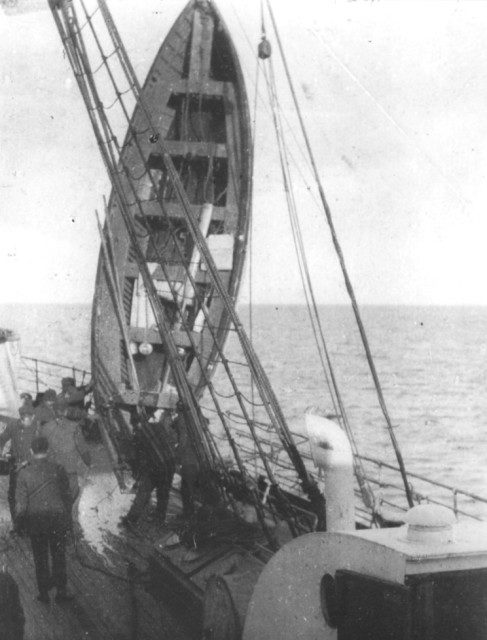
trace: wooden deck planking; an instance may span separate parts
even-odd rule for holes
[[[76,546],[70,545],[68,552],[68,587],[75,597],[74,601],[61,605],[55,604],[53,591],[49,606],[38,602],[32,555],[29,539],[5,536],[3,543],[0,535],[0,563],[5,564],[18,584],[26,619],[25,640],[195,640],[199,639],[200,633],[191,627],[190,621],[195,620],[193,611],[183,604],[179,611],[156,599],[165,597],[156,589],[153,597],[146,589],[148,582],[148,558],[155,555],[168,560],[204,591],[208,579],[215,574],[225,574],[230,581],[240,580],[247,572],[258,571],[260,564],[244,550],[224,542],[210,546],[191,559],[187,560],[188,549],[181,547],[164,547],[164,543],[172,532],[173,515],[181,512],[181,499],[176,489],[171,494],[168,519],[170,525],[162,526],[150,518],[143,518],[135,529],[102,530],[104,549],[103,555],[89,546],[79,531]],[[130,562],[135,568],[137,573],[132,592],[127,578],[127,570]],[[133,607],[134,595],[136,604],[135,617]]]
[[[0,547],[0,562],[6,566],[18,585],[26,619],[25,640],[128,640],[135,636],[139,640],[153,640],[164,638],[186,639],[187,635],[182,635],[174,621],[162,620],[159,608],[140,582],[134,586],[138,617],[137,636],[132,635],[133,611],[131,591],[126,576],[127,559],[134,559],[137,554],[133,552],[132,546],[124,545],[123,537],[117,538],[119,554],[111,553],[112,566],[106,566],[99,555],[81,541],[78,550],[70,548],[68,552],[68,585],[75,598],[72,602],[61,604],[54,603],[54,593],[51,591],[51,604],[38,603],[33,562],[29,539],[13,537],[5,539],[5,544]],[[90,567],[106,570],[124,578],[123,580],[99,572]],[[145,568],[144,557],[139,554],[138,567],[141,571]],[[144,545],[147,553],[151,547]]]
[[[82,638],[89,639],[98,637],[98,635],[94,635],[87,629],[73,622],[71,618],[63,608],[56,606],[57,610],[53,610],[54,605],[43,605],[36,600],[37,590],[35,584],[34,568],[29,543],[18,539],[12,539],[6,552],[3,560],[14,578],[17,582],[26,619],[25,636],[27,640],[41,638],[48,640],[61,640],[67,637],[75,639]]]

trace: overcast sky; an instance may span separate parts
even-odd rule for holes
[[[415,2],[385,1],[327,2],[323,0],[273,1],[322,177],[359,302],[402,304],[486,304],[487,170],[487,2]],[[102,194],[109,194],[109,186],[79,94],[49,10],[8,16],[0,12],[0,191],[1,223],[0,242],[1,302],[91,302],[99,243],[93,209],[102,209]],[[264,102],[258,107],[254,196],[254,293],[257,301],[294,302],[302,300],[290,236],[268,108]],[[110,5],[140,80],[143,80],[167,30],[185,3],[174,0],[111,0]],[[293,155],[306,181],[296,180],[295,188],[318,299],[322,302],[344,302],[346,298],[321,212],[309,198],[311,177],[303,159],[291,141]],[[255,50],[259,37],[259,3],[253,0],[220,0],[218,4],[234,37],[244,69],[252,105],[255,88]],[[276,56],[282,104],[294,136],[299,133]],[[262,81],[258,90],[265,97]]]

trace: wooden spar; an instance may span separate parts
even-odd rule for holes
[[[199,420],[198,407],[184,374],[177,349],[171,334],[167,329],[167,323],[150,274],[141,252],[138,239],[131,218],[127,213],[123,199],[119,196],[119,202],[127,232],[130,236],[135,257],[139,266],[160,333],[171,362],[172,371],[175,376],[180,396],[184,398],[189,419],[187,423],[190,429],[191,439],[202,469],[208,468],[211,464],[211,456],[205,436],[200,437],[201,424]],[[143,419],[141,424],[144,433],[157,454],[161,454],[149,430],[145,429],[145,420]],[[118,180],[113,176],[114,184],[118,186]],[[160,460],[165,463],[163,456]]]
[[[257,383],[263,401],[275,430],[294,465],[306,491],[318,497],[319,493],[314,482],[308,473],[293,440],[286,422],[271,386],[259,360],[236,313],[233,301],[228,291],[225,287],[214,259],[207,246],[192,212],[188,197],[167,147],[157,134],[154,124],[150,116],[150,110],[140,90],[134,73],[133,81],[139,95],[140,106],[150,127],[153,132],[152,136],[155,146],[160,152],[166,170],[181,206],[185,213],[185,218],[194,241],[198,245],[207,268],[211,276],[212,283],[221,298],[225,312],[231,320],[238,336],[248,362]],[[273,474],[268,470],[270,478]]]
[[[142,106],[145,113],[146,113],[145,117],[150,117],[146,115],[151,111],[147,111],[144,105],[145,101],[140,94],[140,89],[138,85],[136,77],[131,73],[131,81],[133,85],[137,90],[137,95],[139,99],[139,107]],[[211,322],[215,323],[215,319],[212,319],[210,315],[207,312],[207,306],[206,304],[202,306],[202,310],[205,315],[205,319],[209,324],[209,330],[214,340],[215,340],[215,336],[213,334],[213,330],[211,327]],[[146,271],[146,267],[144,263],[140,259],[141,256],[135,256],[140,269],[143,276]],[[245,122],[249,121],[248,120],[247,104],[245,98],[240,100],[244,100],[241,108],[244,110],[242,115],[245,115]],[[237,284],[239,280],[240,274],[240,270],[243,263],[242,257],[239,262],[239,265],[237,273],[237,277],[234,281],[235,284]],[[236,227],[237,231],[241,230],[239,231],[246,233],[247,226],[246,222]],[[241,72],[239,68],[236,69],[237,77],[237,82],[243,85],[243,79],[241,76]],[[238,147],[241,149],[246,149],[248,145],[245,142],[245,137],[242,141],[239,137],[239,143]],[[240,181],[242,184],[242,170],[236,172],[232,172],[232,176],[234,179],[236,175],[240,175]],[[124,209],[124,204],[122,200],[118,200],[118,204],[122,213]],[[158,137],[157,133],[155,133],[151,136],[154,141],[154,145],[157,141]],[[233,295],[235,291],[235,288],[233,288],[228,291],[228,293]],[[120,53],[124,53],[123,47],[116,48]],[[233,380],[232,373],[227,370],[228,376],[229,374],[231,380]],[[169,162],[174,171],[174,166],[170,158]],[[250,155],[246,157],[248,163],[251,159]],[[242,406],[242,411],[246,412],[245,406]],[[123,215],[124,221],[128,219],[125,215]],[[264,465],[266,463],[265,456],[263,456]],[[237,130],[235,130],[233,135],[237,135]],[[103,1],[100,6],[103,8],[104,4]],[[241,236],[238,237],[239,243],[241,240]],[[149,73],[149,77],[155,77]],[[241,183],[240,188],[241,190],[243,188]],[[243,257],[243,250],[240,255]],[[126,61],[128,67],[130,63]],[[243,90],[242,86],[239,90]],[[136,244],[132,246],[136,248]],[[239,122],[236,119],[235,122]],[[247,191],[247,197],[249,195]],[[222,361],[224,360],[222,355]],[[245,208],[242,210],[245,211]],[[138,253],[138,250],[135,252]],[[271,471],[269,468],[269,472]],[[249,141],[250,144],[250,138]],[[244,175],[245,178],[245,172]],[[205,376],[206,379],[206,373]]]
[[[211,3],[191,2],[181,14],[162,45],[143,87],[139,87],[131,74],[129,84],[134,87],[137,103],[121,153],[121,163],[129,168],[130,175],[141,175],[140,181],[122,177],[124,198],[130,203],[130,214],[136,217],[138,235],[141,239],[141,248],[147,262],[152,262],[151,273],[168,314],[170,330],[190,332],[184,344],[178,346],[184,348],[190,385],[199,397],[213,374],[217,351],[222,348],[229,329],[229,321],[219,296],[213,296],[211,280],[196,259],[192,240],[186,242],[186,254],[179,255],[180,241],[174,234],[174,229],[186,231],[185,212],[173,195],[159,203],[156,192],[162,173],[156,138],[167,138],[175,162],[186,162],[191,175],[206,182],[204,188],[198,187],[207,197],[203,200],[194,192],[192,207],[199,213],[205,201],[213,207],[206,234],[231,237],[233,246],[229,246],[230,265],[222,268],[223,283],[230,295],[235,296],[242,274],[250,194],[251,174],[247,149],[251,147],[249,114],[242,74],[227,32]],[[117,272],[124,271],[121,294],[126,318],[135,304],[134,290],[142,273],[136,264],[120,214],[120,209],[114,190],[109,203],[113,233],[117,239],[116,256]],[[125,355],[117,353],[116,336],[108,333],[109,322],[100,320],[111,312],[105,302],[109,287],[99,270],[95,302],[104,309],[94,320],[93,333],[101,358],[113,379],[119,381]],[[160,384],[169,363],[162,339],[153,341],[153,354],[136,360],[142,392],[157,394],[156,407],[165,408],[166,395]],[[134,341],[143,334],[144,325],[156,324],[155,318],[136,320],[133,313],[129,333]],[[99,4],[113,38],[118,43],[118,35],[104,3]],[[215,47],[223,48],[226,66],[215,70]],[[148,131],[147,117],[141,103],[148,104],[150,121],[158,128],[154,134],[137,132]],[[122,46],[115,46],[123,68],[130,68]],[[218,336],[212,335],[208,325],[218,328]],[[224,128],[230,119],[235,124],[229,129]]]
[[[108,431],[107,425],[104,420],[99,420],[98,425],[102,438],[103,444],[108,454],[112,469],[119,487],[122,492],[128,489],[124,476],[121,470],[119,454]]]
[[[211,439],[202,420],[198,400],[214,370],[215,356],[219,356],[250,429],[255,434],[242,394],[223,354],[223,345],[231,324],[239,337],[242,349],[259,388],[262,403],[308,494],[314,488],[292,439],[273,392],[234,308],[234,299],[242,271],[250,198],[251,143],[248,108],[242,75],[234,49],[214,7],[208,2],[190,2],[171,31],[150,71],[144,88],[140,89],[121,42],[114,41],[116,57],[123,57],[130,74],[127,79],[136,99],[136,111],[130,119],[114,73],[108,68],[113,62],[99,49],[129,126],[125,143],[119,147],[100,98],[76,16],[66,9],[64,23],[59,25],[64,36],[76,74],[113,187],[110,208],[116,223],[117,250],[116,261],[118,274],[129,264],[137,268],[149,298],[160,341],[150,353],[136,362],[137,372],[145,376],[143,394],[119,392],[118,404],[129,411],[138,407],[148,395],[156,396],[148,406],[166,408],[164,393],[159,393],[160,376],[168,362],[171,367],[171,384],[185,402],[191,438],[204,465],[217,461],[210,449]],[[109,299],[111,286],[102,264],[97,283],[93,332],[94,367],[104,372],[104,379],[99,375],[98,400],[102,404],[107,394],[105,378],[121,387],[126,355],[120,349],[122,342],[114,329],[117,313]],[[207,149],[215,149],[223,140],[224,154],[212,154],[215,166],[212,175],[218,204],[226,205],[227,214],[222,225],[216,221],[209,233],[222,235],[227,247],[225,267],[220,267],[219,256],[207,245],[196,218],[192,216],[191,204],[202,204],[211,164]],[[191,43],[191,26],[195,12],[206,12],[219,27],[213,35],[212,80],[189,81],[188,48]],[[182,320],[190,346],[181,348],[174,330],[174,322],[181,310],[173,280],[167,276],[166,265],[179,265],[197,293],[194,306]],[[256,443],[269,480],[275,489],[273,498],[278,510],[293,532],[297,531],[290,506],[256,437]],[[196,245],[207,267],[205,278],[197,285],[188,268],[188,256]],[[164,216],[155,229],[140,194],[157,202]],[[125,276],[121,292],[125,315],[130,312],[134,280]],[[191,327],[200,309],[205,317],[205,324],[197,343]],[[177,220],[168,216],[165,207],[167,201],[177,202],[180,210]],[[162,142],[167,138],[186,150],[183,156],[172,157],[175,151]],[[200,137],[209,142],[203,155],[199,155]],[[164,279],[154,273],[154,260],[164,275]],[[155,182],[151,169],[158,169],[160,182]],[[178,224],[185,235],[183,239],[174,232]],[[86,15],[88,32],[93,30],[90,16]],[[182,141],[181,132],[185,129],[192,134]],[[151,180],[152,196],[146,187],[147,177]],[[183,185],[176,165],[182,168]],[[229,154],[235,155],[235,162],[228,161]],[[230,131],[233,141],[225,144]],[[164,57],[170,51],[170,65]],[[98,47],[101,40],[93,33]],[[218,400],[213,400],[219,414]],[[228,127],[230,117],[234,126]]]
[[[101,243],[102,252],[107,275],[113,293],[114,305],[127,352],[129,361],[131,366],[131,380],[134,390],[140,391],[135,365],[131,351],[129,338],[127,329],[123,315],[123,309],[121,303],[121,298],[114,267],[104,235],[97,209],[95,211],[97,222]],[[109,226],[109,220],[107,215],[106,220],[107,229]]]

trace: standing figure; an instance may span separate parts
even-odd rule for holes
[[[57,397],[56,407],[58,416],[79,423],[84,435],[94,441],[100,441],[100,436],[96,421],[93,417],[88,415],[88,410],[90,403],[85,403],[85,398],[93,389],[92,382],[82,386],[76,387],[74,378],[63,378],[61,382],[62,388],[61,392]]]
[[[56,418],[56,402],[57,398],[56,393],[53,389],[48,389],[43,393],[39,403],[35,410],[36,419],[41,426],[46,423]]]
[[[92,385],[91,383],[77,387],[76,386],[74,378],[66,377],[61,380],[61,391],[57,397],[57,401],[60,408],[65,407],[71,409],[78,409],[84,412],[84,404],[85,396],[92,391]]]
[[[34,560],[38,590],[38,600],[44,603],[49,603],[49,590],[55,586],[57,590],[56,602],[63,602],[72,598],[67,591],[66,554],[66,537],[71,524],[71,511],[72,501],[67,474],[63,467],[48,460],[48,440],[41,436],[32,441],[32,461],[19,472],[16,493],[16,517],[18,522],[22,524],[30,538]]]
[[[137,425],[134,436],[133,447],[132,471],[136,482],[136,494],[128,513],[121,520],[121,524],[134,524],[138,521],[149,502],[154,488],[156,492],[156,513],[161,522],[165,520],[170,491],[175,471],[174,449],[175,445],[174,436],[170,427],[167,423],[167,418],[157,422],[146,422],[144,427]],[[157,447],[159,456],[155,451]]]
[[[16,525],[15,516],[15,505],[16,485],[18,473],[27,463],[30,457],[31,444],[34,438],[37,434],[38,424],[35,418],[33,405],[26,401],[19,409],[20,420],[5,416],[0,416],[0,421],[6,423],[6,427],[0,435],[0,452],[4,448],[7,443],[11,442],[11,451],[8,496],[8,502],[12,520],[14,533],[21,533]]]
[[[85,477],[87,469],[91,464],[91,454],[90,449],[81,433],[81,428],[78,422],[62,417],[58,417],[47,422],[40,427],[39,434],[47,438],[49,445],[49,449],[48,456],[49,460],[63,466],[68,476],[71,495],[74,503],[79,495],[80,489],[79,479]]]
[[[177,412],[172,425],[177,437],[177,452],[176,457],[177,461],[180,466],[181,480],[181,495],[183,510],[183,517],[188,519],[193,516],[195,507],[195,494],[199,481],[200,470],[197,453],[188,430],[187,421],[184,410],[184,404],[180,401],[177,402]]]

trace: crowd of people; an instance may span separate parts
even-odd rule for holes
[[[0,414],[0,423],[5,426],[0,435],[0,454],[9,461],[8,503],[12,522],[11,535],[28,536],[31,544],[38,590],[37,599],[44,604],[50,602],[49,591],[56,589],[55,601],[60,603],[73,598],[67,589],[66,550],[68,535],[72,528],[72,511],[79,493],[78,475],[80,471],[80,464],[90,466],[90,449],[80,432],[80,424],[86,418],[85,397],[92,390],[90,385],[77,387],[73,378],[63,378],[60,394],[51,388],[34,398],[25,392],[20,396],[19,419]],[[12,627],[12,632],[5,637],[15,639],[23,637],[23,619],[17,588],[6,567],[0,569],[0,598],[4,615],[9,609],[12,613],[8,620],[0,621],[2,628]]]
[[[50,603],[50,590],[56,589],[55,601],[59,603],[73,598],[67,589],[66,546],[72,526],[73,507],[79,494],[80,465],[90,466],[90,448],[80,431],[86,416],[85,397],[92,390],[90,385],[77,387],[73,378],[63,378],[59,394],[51,388],[34,398],[28,393],[21,394],[18,419],[0,414],[0,426],[4,423],[4,430],[0,434],[0,458],[9,460],[8,502],[12,523],[11,535],[30,537],[38,591],[37,599],[42,603]],[[130,448],[132,454],[129,458],[136,481],[134,499],[127,515],[122,518],[121,525],[133,525],[139,520],[150,501],[152,492],[156,491],[156,514],[161,524],[165,520],[173,478],[176,471],[180,472],[183,519],[191,519],[194,513],[196,492],[201,488],[198,456],[189,433],[183,403],[179,402],[174,411],[164,411],[160,419],[143,420],[134,411],[133,422],[134,433]],[[23,639],[23,618],[17,588],[6,568],[0,566],[0,602],[9,598],[13,629],[19,630],[6,638]]]

